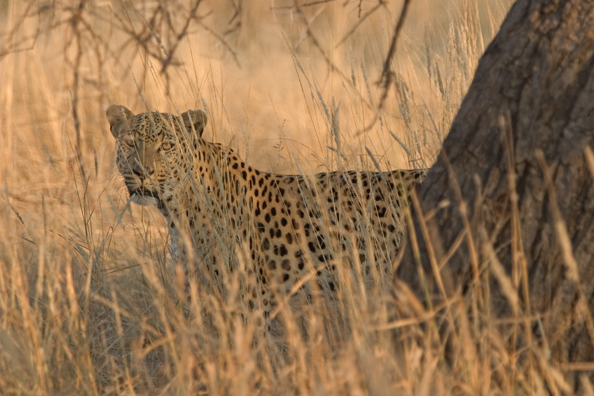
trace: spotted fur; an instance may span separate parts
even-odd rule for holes
[[[311,176],[274,174],[260,171],[249,166],[232,150],[201,139],[208,117],[200,110],[184,112],[180,117],[165,113],[143,113],[135,115],[123,106],[113,105],[107,111],[112,133],[117,140],[117,164],[133,202],[142,205],[156,205],[169,224],[174,259],[197,267],[221,292],[225,292],[225,277],[241,268],[242,289],[240,297],[249,308],[259,307],[269,314],[289,292],[310,298],[316,291],[327,297],[333,295],[340,286],[339,273],[361,274],[366,283],[375,283],[379,277],[389,277],[403,238],[403,215],[409,191],[425,177],[426,170],[399,170],[379,173],[354,171],[322,173]]]

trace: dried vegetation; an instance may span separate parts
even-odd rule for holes
[[[267,171],[308,173],[340,169],[411,168],[431,166],[472,77],[479,58],[510,5],[507,0],[412,1],[392,59],[385,67],[403,3],[398,1],[149,1],[5,1],[0,1],[0,107],[0,181],[0,394],[79,395],[177,394],[425,395],[571,392],[559,371],[543,360],[527,363],[512,345],[513,336],[498,333],[498,322],[488,317],[489,305],[455,298],[442,306],[430,306],[400,284],[398,295],[388,290],[360,296],[345,286],[336,301],[348,320],[345,332],[328,331],[325,309],[314,304],[303,315],[310,335],[304,339],[290,309],[281,311],[288,332],[283,356],[253,341],[253,327],[242,322],[241,308],[194,288],[192,299],[193,320],[188,320],[175,300],[184,282],[168,270],[167,230],[158,211],[131,205],[114,163],[114,143],[103,112],[112,103],[121,103],[136,112],[155,110],[174,112],[200,107],[210,114],[206,138],[231,145],[253,166]],[[512,281],[495,265],[493,271],[503,285],[509,285],[510,301],[518,297]],[[478,316],[492,321],[491,326],[474,327]]]

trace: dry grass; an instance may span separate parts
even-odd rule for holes
[[[393,1],[374,9],[378,2],[329,1],[297,9],[292,1],[204,1],[195,11],[193,1],[103,1],[87,2],[2,0],[0,4],[0,68],[3,74],[0,85],[0,178],[3,192],[0,202],[0,394],[165,394],[440,395],[455,394],[570,393],[559,371],[548,365],[545,346],[533,352],[542,359],[525,358],[512,341],[531,321],[516,315],[513,335],[498,330],[505,324],[490,317],[488,304],[453,297],[440,306],[427,305],[401,284],[398,293],[380,290],[366,296],[346,287],[336,299],[348,322],[342,332],[338,326],[328,328],[323,306],[311,306],[297,320],[289,309],[281,310],[287,333],[285,351],[281,354],[264,343],[252,343],[253,327],[241,321],[241,309],[193,287],[190,321],[174,302],[183,280],[167,271],[167,230],[158,211],[131,205],[113,161],[114,143],[103,112],[110,103],[121,103],[138,113],[147,109],[174,112],[203,107],[210,115],[205,138],[233,146],[255,168],[282,173],[323,171],[344,168],[375,169],[369,150],[383,169],[431,166],[467,88],[480,56],[509,7],[509,0],[413,1],[393,63],[395,82],[377,122],[373,123],[381,90],[378,82],[401,4]],[[518,284],[507,277],[490,246],[481,246],[485,257],[493,257],[492,271],[512,303],[518,299]],[[305,320],[310,337],[302,338],[298,321]]]

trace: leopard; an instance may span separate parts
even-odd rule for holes
[[[132,201],[139,205],[157,207],[169,227],[172,260],[183,266],[187,277],[195,270],[219,293],[229,293],[225,281],[236,272],[241,275],[241,291],[238,298],[251,310],[259,309],[269,318],[285,301],[306,303],[317,296],[332,299],[345,282],[340,281],[350,274],[363,282],[350,282],[356,285],[378,284],[383,279],[392,280],[395,264],[402,247],[406,228],[405,216],[409,206],[411,191],[424,180],[427,169],[380,171],[347,170],[319,173],[312,175],[300,174],[282,175],[259,170],[246,163],[232,148],[203,139],[208,116],[201,110],[190,110],[178,115],[155,111],[136,114],[121,105],[112,105],[106,110],[111,132],[116,141],[116,163]]]

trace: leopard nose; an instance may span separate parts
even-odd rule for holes
[[[151,176],[154,172],[152,169],[144,167],[136,166],[133,169],[133,173],[138,176],[138,177],[144,179],[147,175]]]

